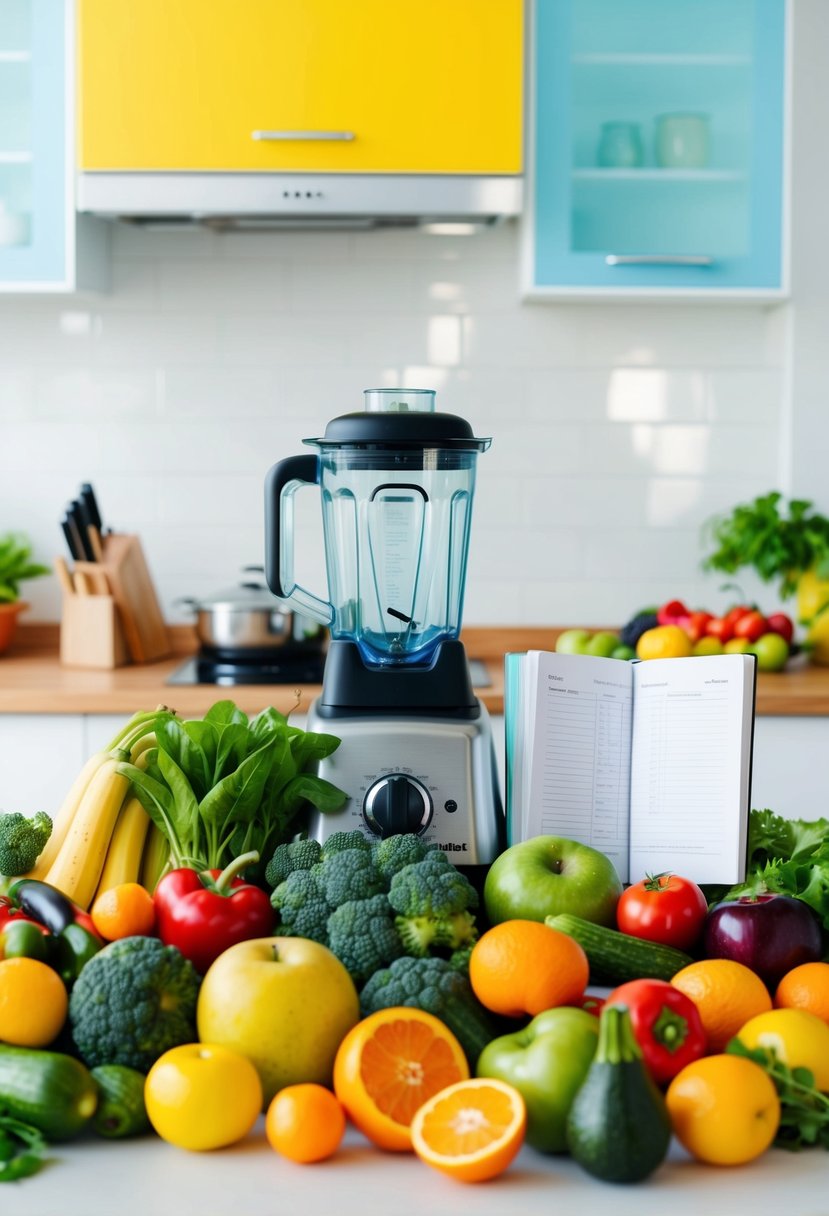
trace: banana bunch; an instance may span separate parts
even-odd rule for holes
[[[82,908],[88,909],[98,894],[124,882],[142,882],[152,892],[168,860],[169,848],[164,837],[152,823],[142,805],[132,793],[130,781],[118,772],[119,764],[128,759],[139,767],[146,767],[148,749],[156,744],[151,725],[155,715],[135,715],[133,732],[122,731],[112,746],[92,756],[81,770],[54,819],[52,836],[28,877],[40,879],[57,888]]]

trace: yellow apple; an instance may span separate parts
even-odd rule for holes
[[[360,1017],[358,996],[353,981],[342,964],[326,947],[304,938],[274,937],[240,942],[222,953],[209,968],[202,983],[197,1006],[197,1027],[200,1041],[224,1046],[244,1054],[256,1067],[262,1083],[265,1107],[283,1086],[306,1082],[331,1085],[334,1059],[340,1042]]]

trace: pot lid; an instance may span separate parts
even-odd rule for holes
[[[234,586],[200,597],[185,597],[184,602],[191,604],[196,611],[207,610],[241,611],[291,612],[286,601],[273,595],[265,583],[261,567],[245,567],[242,580]]]
[[[483,452],[491,446],[491,438],[476,438],[468,421],[457,415],[434,411],[434,390],[400,389],[365,389],[366,410],[342,415],[328,422],[323,438],[305,438],[304,443],[314,446],[333,447],[368,447],[420,449],[445,448]]]

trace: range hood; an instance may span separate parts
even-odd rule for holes
[[[443,221],[491,222],[521,213],[523,184],[520,175],[430,174],[384,174],[163,171],[83,171],[77,178],[77,209],[105,217],[158,226],[198,223],[221,229],[320,228],[358,228]]]

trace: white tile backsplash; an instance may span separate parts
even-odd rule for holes
[[[469,236],[430,236],[418,231],[222,234],[202,230],[150,231],[121,224],[114,229],[112,294],[92,299],[0,299],[0,529],[25,528],[46,561],[62,549],[58,518],[83,479],[95,482],[105,515],[119,529],[139,531],[170,619],[186,619],[177,597],[206,594],[235,580],[240,566],[263,559],[263,477],[273,461],[302,451],[302,438],[321,434],[329,418],[361,407],[361,390],[374,384],[437,388],[439,407],[468,417],[477,433],[493,436],[492,449],[480,458],[465,614],[468,624],[609,624],[669,595],[720,608],[728,597],[720,577],[702,573],[700,527],[711,514],[779,484],[785,330],[767,310],[752,307],[626,304],[522,304],[518,295],[518,228],[510,222]],[[298,495],[297,577],[316,594],[326,594],[318,506],[311,489]],[[44,579],[24,587],[39,619],[58,617],[56,580]],[[774,597],[744,578],[745,592]]]

